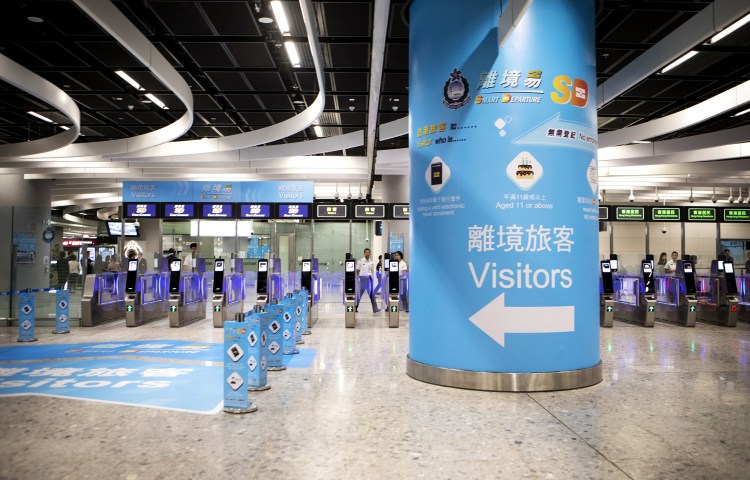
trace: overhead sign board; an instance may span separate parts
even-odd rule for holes
[[[361,204],[359,205],[355,205],[355,209],[354,216],[357,219],[381,219],[385,218],[385,205],[381,204]]]
[[[123,203],[147,202],[160,203],[191,203],[207,202],[226,203],[246,203],[313,202],[313,181],[198,181],[194,182],[182,181],[123,181]]]
[[[128,218],[158,218],[158,207],[157,203],[129,203],[125,205],[125,216]]]
[[[202,218],[207,219],[230,219],[234,218],[233,211],[234,204],[228,203],[204,203],[202,206]]]
[[[410,219],[410,213],[409,204],[393,204],[392,207],[392,219]]]
[[[746,208],[724,208],[723,214],[723,218],[724,222],[750,222],[750,209]]]
[[[645,207],[616,207],[616,214],[615,218],[619,221],[645,221]]]
[[[681,209],[678,207],[653,207],[651,210],[651,221],[681,221]]]
[[[164,203],[164,218],[170,218],[191,219],[195,218],[195,204],[191,203]]]
[[[323,219],[344,219],[348,218],[348,209],[346,204],[317,204],[316,207],[316,218]]]
[[[266,219],[271,218],[271,204],[240,204],[240,218],[247,219],[247,218],[260,219]]]
[[[308,219],[310,216],[310,210],[308,204],[277,204],[277,219]]]
[[[715,222],[717,218],[716,208],[710,207],[699,207],[695,208],[688,208],[687,221],[698,221]]]

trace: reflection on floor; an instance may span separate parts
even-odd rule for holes
[[[269,373],[271,390],[252,394],[260,409],[256,413],[238,416],[222,413],[205,415],[48,397],[0,397],[0,433],[4,442],[0,454],[0,478],[108,478],[141,479],[166,478],[376,478],[380,479],[443,478],[575,478],[638,479],[747,478],[750,461],[750,377],[747,360],[750,344],[750,326],[742,323],[736,330],[700,324],[694,329],[659,324],[651,330],[621,323],[601,332],[605,379],[600,385],[576,391],[529,394],[488,393],[444,388],[413,381],[405,375],[405,356],[408,351],[408,318],[396,329],[387,328],[385,314],[359,313],[356,329],[344,329],[341,305],[323,304],[313,335],[305,337],[306,347],[318,351],[312,367]],[[69,336],[52,336],[46,328],[36,330],[41,344],[166,339],[221,343],[223,334],[206,320],[178,329],[169,329],[166,319],[136,328],[126,328],[123,321],[87,329],[75,328]],[[15,345],[16,329],[0,328],[0,345]]]

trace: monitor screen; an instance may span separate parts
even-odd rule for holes
[[[724,261],[722,260],[718,260],[718,269],[719,271],[723,271],[724,269]]]
[[[214,271],[219,272],[223,272],[224,270],[224,261],[222,260],[216,260],[215,262]]]
[[[604,273],[611,273],[611,267],[610,262],[606,261],[602,261],[604,262],[601,262],[601,271]]]
[[[399,262],[397,261],[393,260],[391,261],[390,262],[390,266],[389,270],[392,271],[398,271],[399,269]]]
[[[282,219],[289,218],[298,218],[305,219],[309,218],[309,205],[305,204],[278,204],[278,218]]]
[[[206,204],[202,204],[202,218],[233,218],[233,204],[221,203],[217,204],[210,203]]]
[[[108,232],[110,236],[122,236],[122,223],[118,222],[107,222]],[[125,223],[125,237],[139,237],[139,230],[134,223]]]
[[[724,265],[724,269],[725,273],[734,273],[733,268],[733,263],[731,262],[725,262]]]
[[[683,272],[686,273],[693,273],[693,267],[691,262],[683,262]]]
[[[649,273],[653,272],[653,267],[651,263],[651,261],[644,261],[642,264],[642,268],[644,273]]]
[[[271,204],[240,204],[240,218],[271,218]]]
[[[264,260],[258,262],[258,271],[261,272],[267,272],[268,270],[268,262]]]
[[[190,219],[195,218],[195,204],[191,203],[164,203],[164,218],[186,218]]]
[[[157,218],[157,203],[127,203],[126,206],[126,217],[134,217]]]
[[[302,264],[302,271],[305,272],[310,272],[311,270],[311,262],[309,261],[303,261]]]
[[[616,259],[610,259],[610,264],[611,268],[613,271],[617,271],[618,269],[618,260]]]
[[[182,265],[182,261],[180,260],[172,260],[170,264],[170,270],[173,272],[179,272],[181,269]]]
[[[138,260],[129,260],[128,263],[128,271],[130,272],[134,272],[138,270]]]
[[[345,262],[345,271],[348,272],[354,272],[355,270],[355,262],[349,260]]]

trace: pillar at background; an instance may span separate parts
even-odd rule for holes
[[[597,271],[598,250],[597,167],[597,134],[595,88],[594,2],[585,0],[534,0],[503,44],[498,46],[498,18],[511,12],[509,1],[477,0],[464,4],[446,0],[414,0],[410,6],[410,133],[411,283],[410,349],[406,372],[415,378],[436,384],[490,390],[534,391],[582,387],[601,381]]]
[[[42,233],[47,227],[46,221],[50,220],[51,210],[51,182],[47,180],[25,180],[22,175],[0,175],[0,224],[5,226],[0,234],[0,290],[7,291],[11,286],[11,255],[13,243],[26,252],[16,257],[15,289],[49,287],[49,266],[50,244],[45,243],[42,238]],[[62,238],[58,237],[53,241],[61,244]],[[28,251],[33,251],[33,255],[29,255]]]

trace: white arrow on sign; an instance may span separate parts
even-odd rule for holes
[[[553,306],[506,307],[504,301],[504,293],[502,293],[468,319],[504,348],[505,334],[510,333],[545,333],[574,332],[574,326],[575,310],[574,306]]]

